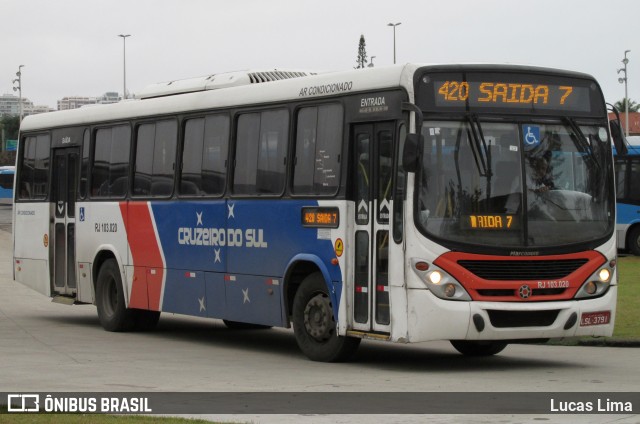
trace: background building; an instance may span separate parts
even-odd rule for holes
[[[12,94],[4,94],[0,96],[0,116],[20,116],[20,98]],[[23,116],[54,111],[50,107],[42,105],[35,105],[26,98],[22,98]]]
[[[117,92],[107,92],[102,95],[103,96],[95,97],[69,96],[57,101],[57,110],[63,110],[76,109],[87,105],[102,104],[107,104],[116,103],[122,99]]]
[[[640,112],[629,112],[629,136],[640,136]],[[623,132],[625,132],[626,126],[626,115],[624,111],[620,111],[619,115],[620,119],[620,122]],[[609,113],[609,120],[616,118],[614,113]]]

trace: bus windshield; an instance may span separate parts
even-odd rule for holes
[[[604,125],[579,125],[568,119],[541,122],[482,122],[472,119],[425,121],[422,131],[425,141],[421,155],[421,169],[417,176],[417,212],[416,223],[425,234],[445,241],[498,248],[541,248],[592,241],[607,236],[613,230],[615,205],[609,185],[610,151],[608,133]]]

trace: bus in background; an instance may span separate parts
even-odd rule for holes
[[[313,75],[296,71],[237,72],[151,86],[134,101],[26,117],[21,126],[14,224],[14,279],[64,304],[96,304],[100,323],[108,331],[147,330],[156,326],[161,312],[222,319],[230,327],[293,327],[298,346],[312,361],[348,360],[363,338],[403,343],[448,339],[464,355],[494,355],[512,341],[580,336],[610,336],[613,331],[617,293],[615,197],[611,142],[623,147],[619,124],[608,120],[603,95],[597,82],[590,75],[553,69],[504,65],[407,65]]]
[[[14,174],[15,176],[15,166],[0,166],[0,204],[12,204],[13,202]]]
[[[619,155],[614,150],[614,155],[616,179],[617,215],[617,220],[616,225],[618,241],[618,248],[629,251],[635,255],[640,256],[640,146],[629,145],[627,155]],[[634,137],[628,137],[630,141]]]

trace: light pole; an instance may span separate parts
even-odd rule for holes
[[[625,89],[625,96],[624,100],[625,104],[625,133],[627,138],[629,135],[629,111],[628,86],[627,65],[629,61],[627,58],[627,54],[631,50],[625,50],[624,54],[624,58],[621,62],[624,64],[624,68],[618,69],[618,75],[623,71],[624,77],[618,79],[619,83],[624,83]]]
[[[396,26],[401,25],[401,22],[397,22],[399,23],[388,23],[388,27],[389,26],[393,27],[393,47],[394,55],[393,53],[394,61],[393,63],[396,64]]]
[[[129,35],[131,34],[120,34],[117,36],[122,37],[123,41],[123,99],[127,99],[126,84],[126,38],[131,36]]]
[[[17,78],[13,80],[13,83],[18,85],[13,87],[13,90],[19,92],[19,118],[21,123],[23,116],[22,91],[21,76],[21,68],[25,66],[26,65],[19,65],[19,68],[17,73],[16,74]]]
[[[376,56],[371,56],[370,58],[370,62],[368,66],[369,67],[374,67],[373,60]]]

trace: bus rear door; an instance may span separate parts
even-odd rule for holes
[[[79,147],[54,149],[53,162],[52,191],[52,205],[51,220],[53,227],[51,232],[52,238],[50,245],[50,258],[52,258],[52,272],[53,280],[52,294],[72,296],[77,290],[75,262],[75,230],[76,226],[75,205],[79,164]]]

